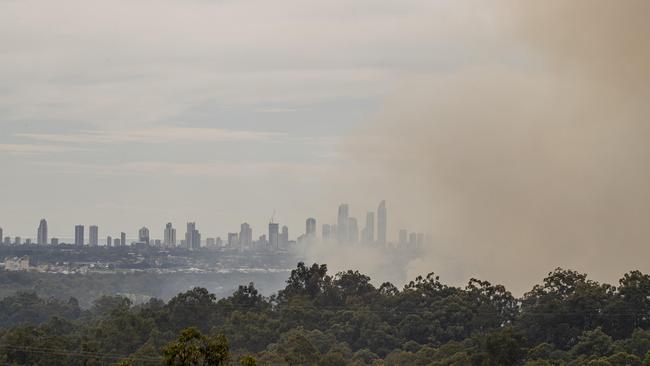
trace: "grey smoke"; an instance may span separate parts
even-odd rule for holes
[[[498,9],[505,34],[529,49],[530,61],[523,67],[487,66],[483,68],[463,69],[450,75],[421,77],[402,84],[377,118],[368,121],[346,147],[346,155],[354,162],[345,173],[354,177],[350,185],[369,196],[383,195],[394,204],[392,234],[405,223],[432,232],[435,242],[424,257],[409,264],[409,277],[432,271],[439,273],[443,280],[459,284],[474,276],[505,284],[519,293],[529,289],[557,265],[590,273],[595,279],[614,282],[627,270],[650,271],[647,258],[650,253],[650,109],[648,102],[650,79],[650,30],[645,15],[650,14],[649,1],[579,1],[509,3]],[[359,267],[373,267],[362,258],[357,261]]]

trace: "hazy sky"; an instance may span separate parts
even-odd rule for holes
[[[375,209],[383,194],[359,199],[359,192],[346,191],[347,178],[333,172],[346,158],[341,155],[341,142],[364,121],[369,121],[402,81],[423,75],[452,73],[473,63],[513,62],[511,56],[484,50],[488,43],[500,48],[502,41],[491,36],[490,15],[450,1],[211,1],[55,1],[0,1],[0,169],[3,175],[0,223],[8,235],[34,235],[40,217],[49,219],[52,235],[71,236],[74,223],[99,224],[102,236],[124,230],[132,235],[140,225],[149,225],[159,237],[168,219],[180,226],[193,219],[206,236],[223,235],[247,219],[260,234],[275,209],[278,220],[291,226],[293,236],[304,229],[304,218],[314,216],[323,221],[334,222],[338,202],[351,202],[353,214],[363,218],[367,209]],[[467,31],[465,22],[485,22],[481,32]],[[520,53],[514,45],[507,52]]]
[[[173,221],[182,233],[186,220],[196,221],[204,237],[223,236],[248,220],[256,237],[265,232],[270,215],[290,227],[291,238],[304,231],[304,218],[314,216],[320,224],[335,222],[337,204],[347,202],[360,220],[383,199],[387,199],[391,238],[403,227],[432,233],[436,241],[427,254],[409,266],[410,275],[434,271],[454,283],[475,276],[501,282],[521,292],[556,266],[573,267],[612,282],[630,268],[650,271],[646,259],[650,253],[650,106],[650,24],[646,18],[650,8],[648,0],[499,1],[333,0],[58,1],[0,0],[0,224],[8,235],[34,236],[40,217],[48,218],[52,235],[71,236],[74,224],[100,224],[100,236],[126,231],[132,238],[142,224],[151,227],[153,237],[161,237],[165,221]],[[358,264],[361,270],[381,270],[381,259]],[[374,258],[354,253],[337,257]],[[355,265],[342,260],[340,268]],[[337,256],[322,259],[334,264]]]

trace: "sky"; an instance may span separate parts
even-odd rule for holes
[[[650,171],[649,167],[650,27],[644,16],[650,9],[646,0],[506,1],[332,0],[328,1],[260,0],[56,1],[0,0],[0,193],[0,225],[7,235],[35,236],[39,218],[47,218],[52,236],[71,237],[75,224],[99,224],[101,237],[125,231],[132,238],[143,224],[158,238],[168,220],[183,232],[185,221],[195,221],[204,237],[225,236],[247,220],[256,236],[263,234],[270,217],[289,227],[292,239],[304,231],[306,217],[315,217],[319,225],[335,222],[338,203],[350,203],[351,214],[361,220],[385,198],[389,214],[389,236],[394,239],[401,228],[430,233],[435,239],[427,253],[406,268],[410,276],[433,271],[455,284],[475,276],[503,283],[521,292],[558,265],[576,269],[613,283],[628,269],[650,270],[643,259],[650,255]],[[376,255],[320,251],[317,258],[341,269],[355,265],[373,275],[387,262]]]
[[[451,2],[339,1],[306,2],[302,1],[63,1],[54,3],[9,0],[0,3],[0,170],[10,179],[3,179],[1,224],[7,234],[32,236],[41,217],[48,218],[52,234],[70,237],[74,224],[100,224],[102,235],[124,231],[131,235],[143,224],[161,232],[167,220],[181,227],[188,220],[195,221],[206,236],[224,235],[248,220],[260,232],[273,214],[293,229],[293,236],[304,230],[304,219],[312,215],[323,222],[334,222],[338,203],[351,202],[353,213],[361,218],[383,198],[383,194],[361,199],[356,192],[346,191],[347,178],[334,173],[349,158],[342,155],[341,145],[365,121],[371,120],[385,100],[403,80],[433,73],[446,73],[472,61],[475,51],[462,45],[484,35],[466,34],[460,21],[466,17],[487,18],[467,7],[455,9]]]

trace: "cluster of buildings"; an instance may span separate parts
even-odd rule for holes
[[[355,217],[351,217],[349,213],[349,204],[341,204],[338,209],[337,224],[324,224],[322,227],[322,240],[325,242],[336,241],[342,244],[347,243],[355,244],[358,243],[371,244],[375,243],[381,245],[387,244],[387,213],[385,201],[381,201],[376,212],[371,211],[366,213],[366,220],[364,228],[360,231],[358,221]]]
[[[237,249],[242,251],[259,249],[278,250],[287,249],[296,244],[300,245],[313,243],[319,241],[317,233],[317,222],[315,218],[307,218],[305,224],[305,232],[294,240],[290,240],[288,226],[281,226],[272,219],[268,225],[268,232],[253,240],[253,230],[248,223],[242,223],[238,232],[229,232],[225,240],[220,237],[207,238],[203,241],[195,222],[187,222],[184,238],[178,241],[176,229],[171,222],[166,224],[163,233],[163,239],[152,239],[149,228],[143,227],[138,230],[138,237],[136,241],[127,242],[126,233],[122,232],[114,238],[110,236],[106,237],[105,245],[109,247],[118,247],[130,245],[139,246],[150,246],[162,248],[173,248],[178,247],[194,250],[204,247],[211,248],[226,248]],[[364,228],[360,229],[357,218],[350,216],[350,209],[348,204],[341,204],[338,209],[337,220],[335,224],[323,224],[321,232],[320,241],[324,243],[337,242],[341,244],[374,244],[383,246],[388,244],[387,237],[388,225],[386,205],[385,201],[381,201],[376,211],[366,212]],[[88,246],[100,246],[98,225],[88,225],[88,236],[86,242],[85,225],[76,225],[74,231],[74,245],[79,247]],[[397,244],[401,246],[421,246],[425,244],[426,239],[423,233],[410,233],[403,229],[399,231]],[[59,239],[53,237],[48,240],[48,227],[46,219],[41,219],[37,232],[37,245],[59,245]],[[23,244],[21,237],[15,237],[13,241],[7,236],[1,244],[12,245],[32,244],[31,239],[26,239]],[[0,227],[0,238],[3,238],[3,231]]]

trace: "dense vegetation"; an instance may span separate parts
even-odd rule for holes
[[[301,262],[287,280],[286,287],[271,297],[261,296],[253,284],[241,286],[231,296],[220,300],[201,287],[179,294],[166,303],[155,299],[136,307],[121,297],[101,297],[88,310],[82,310],[76,300],[44,299],[30,293],[19,293],[0,302],[0,363],[23,365],[93,365],[117,363],[138,365],[183,364],[212,365],[516,365],[650,365],[650,276],[635,271],[625,274],[616,286],[598,283],[575,271],[557,269],[518,300],[502,286],[474,279],[463,289],[445,285],[433,274],[417,278],[400,290],[388,282],[376,288],[367,276],[353,270],[330,276],[325,265],[304,266]]]
[[[139,298],[154,297],[165,300],[169,300],[177,294],[197,286],[207,288],[219,298],[229,296],[242,283],[255,282],[257,288],[269,293],[281,288],[284,281],[290,271],[283,272],[251,272],[235,271],[228,273],[187,273],[179,272],[162,274],[151,272],[67,274],[12,271],[0,271],[0,299],[13,295],[17,292],[25,292],[34,293],[41,297],[58,299],[67,301],[71,296],[77,299],[81,307],[85,309],[90,308],[95,300],[105,295],[127,294],[140,295]]]

